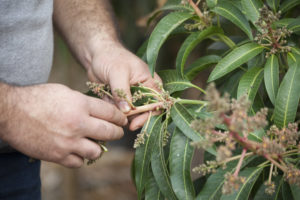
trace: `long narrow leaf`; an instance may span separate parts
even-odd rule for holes
[[[155,179],[151,171],[148,176],[147,181],[145,187],[145,200],[154,200],[152,199],[159,200],[164,200],[164,198],[160,190],[159,189]]]
[[[300,0],[285,0],[280,7],[280,11],[283,13],[287,12],[288,11],[296,6],[300,4]]]
[[[279,66],[278,59],[276,55],[271,55],[267,60],[267,61],[264,68],[264,81],[266,89],[266,90],[270,99],[274,106],[275,104],[275,100],[277,95],[279,84]]]
[[[281,200],[282,198],[282,187],[284,180],[285,179],[281,176],[276,176],[273,181],[275,185],[275,190],[273,194],[272,195],[268,194],[266,194],[265,190],[267,187],[263,182],[255,195],[254,200]]]
[[[175,200],[177,199],[175,194],[172,188],[170,177],[165,160],[163,146],[164,135],[165,129],[165,124],[163,124],[160,128],[160,133],[157,140],[156,139],[155,147],[151,156],[151,166],[152,168],[153,174],[161,192],[162,192],[164,196],[171,200]]]
[[[267,0],[267,4],[268,4],[271,9],[272,7],[272,10],[276,12],[279,6],[280,2],[280,0]]]
[[[223,76],[234,70],[243,64],[263,51],[264,47],[259,45],[255,43],[247,43],[235,49],[223,58],[216,66],[210,75],[208,81],[210,82],[222,77]]]
[[[278,93],[276,98],[274,114],[274,120],[275,124],[279,127],[284,127],[288,125],[288,123],[293,122],[295,119],[298,105],[300,96],[300,73],[299,60],[295,58],[299,56],[294,55],[296,54],[289,53],[288,56],[289,71],[286,73],[279,88]]]
[[[290,185],[290,187],[292,194],[294,198],[294,200],[296,200],[300,199],[300,193],[299,186],[297,185]]]
[[[195,85],[190,82],[190,81],[183,78],[178,74],[176,70],[163,70],[158,72],[159,76],[161,77],[163,81],[164,89],[170,92],[171,94],[177,91],[181,91],[186,89],[189,88],[193,87],[201,91],[203,91],[202,89]]]
[[[175,103],[171,109],[170,113],[174,123],[187,137],[194,141],[204,140],[203,139],[203,137],[197,132],[191,128],[191,122],[196,119],[189,113],[185,107],[178,103]],[[216,155],[216,151],[212,148],[208,149],[207,150],[207,151],[214,155]]]
[[[160,117],[152,117],[146,130],[146,131],[148,135],[145,139],[145,142],[141,146],[136,149],[134,161],[135,175],[135,182],[137,189],[138,194],[138,198],[141,199],[142,198],[142,194],[145,187],[146,179],[149,171],[149,167],[154,144],[159,134],[160,129],[161,125],[161,120],[162,116],[158,116]]]
[[[222,34],[224,32],[218,27],[210,27],[206,29],[205,30],[192,33],[184,42],[181,47],[177,55],[176,62],[176,68],[179,73],[183,78],[184,76],[184,69],[186,61],[189,55],[196,46],[203,40],[214,35],[218,34]]]
[[[238,98],[246,94],[246,95],[251,102],[253,102],[259,88],[263,79],[263,68],[258,67],[254,67],[248,71],[243,75],[241,79],[238,87],[237,96]]]
[[[193,185],[190,172],[191,163],[193,155],[194,148],[190,144],[190,140],[177,128],[176,128],[172,137],[170,151],[170,176],[172,185],[175,193],[179,200],[193,200],[195,197]]]
[[[296,19],[289,24],[287,28],[293,32],[294,33],[299,35],[300,33],[300,19],[298,19],[300,18]]]
[[[220,57],[216,55],[207,55],[209,56],[204,56],[198,59],[189,66],[185,71],[185,78],[186,76],[188,80],[193,80],[198,74],[200,72],[204,70],[208,67],[212,65],[213,64],[218,63],[221,58],[222,57]]]
[[[229,195],[223,195],[221,198],[221,200],[242,200],[249,199],[249,196],[256,181],[263,169],[264,168],[251,167],[253,168],[248,168],[244,170],[242,170],[239,174],[239,176],[246,177],[246,181],[240,186],[239,190]]]
[[[245,32],[248,37],[252,40],[253,38],[250,26],[245,16],[238,8],[234,6],[234,4],[229,1],[222,1],[218,3],[216,7],[212,9],[212,11],[221,16],[227,19],[233,23],[241,29],[241,30]]]
[[[263,2],[260,0],[241,0],[242,6],[245,13],[245,15],[255,26],[255,22],[257,22],[259,18],[260,14],[259,12],[259,8],[263,7]]]
[[[156,62],[160,48],[168,37],[172,32],[175,29],[185,21],[194,16],[190,13],[184,12],[172,12],[161,20],[157,25],[153,31],[149,39],[149,41],[147,49],[147,59],[150,71],[151,71],[152,75],[153,75],[155,70]]]

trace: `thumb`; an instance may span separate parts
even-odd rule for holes
[[[114,73],[110,78],[110,85],[113,97],[115,102],[121,111],[125,113],[129,112],[131,110],[131,106],[132,96],[130,90],[130,84],[129,77],[128,73],[124,72],[126,73]]]

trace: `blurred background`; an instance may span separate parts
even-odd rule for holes
[[[43,162],[41,174],[42,180],[42,192],[43,200],[115,200],[132,200],[137,199],[135,188],[131,178],[131,165],[134,155],[133,145],[137,132],[130,132],[126,130],[125,135],[121,140],[107,143],[109,151],[103,155],[101,159],[94,164],[74,170],[65,168],[55,164]],[[155,9],[165,4],[167,0],[150,0],[146,1],[136,0],[111,0],[116,16],[118,25],[120,29],[120,34],[124,44],[131,52],[136,52],[149,35],[153,26],[147,27],[147,19]],[[87,88],[85,84],[87,79],[84,69],[75,61],[61,37],[55,32],[55,49],[53,66],[49,82],[64,84],[75,90],[82,92],[87,92]],[[169,40],[162,48],[158,61],[158,65],[161,69],[174,67],[175,57],[184,37],[178,36]],[[190,89],[184,96],[190,98],[199,98],[199,92]],[[199,80],[206,80],[205,72],[203,77],[198,77],[195,81],[199,86],[203,86]],[[198,56],[201,55],[201,46],[193,53]]]

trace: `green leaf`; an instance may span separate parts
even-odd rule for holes
[[[164,198],[162,194],[159,189],[157,184],[152,173],[153,172],[149,173],[145,187],[145,200],[164,200]]]
[[[296,20],[295,18],[282,18],[284,19],[280,19],[280,20],[273,23],[273,26],[275,26],[275,28],[280,28],[286,26],[287,26]]]
[[[293,8],[299,4],[300,4],[300,0],[285,0],[280,7],[280,11],[283,13],[284,13],[288,11]]]
[[[257,179],[261,173],[263,169],[264,168],[252,167],[251,168],[247,168],[243,170],[239,173],[239,176],[244,177],[246,177],[246,181],[240,186],[239,190],[229,195],[222,195],[221,200],[242,200],[249,199],[249,196],[254,185]]]
[[[294,198],[294,200],[299,200],[300,198],[300,193],[299,186],[295,185],[290,185],[290,187],[292,194]]]
[[[153,174],[161,192],[162,192],[164,196],[171,200],[175,200],[177,199],[175,194],[172,188],[170,177],[165,160],[163,146],[164,135],[166,130],[165,124],[166,120],[161,127],[159,129],[160,133],[157,140],[156,139],[155,147],[153,150],[151,158],[151,165],[153,173]]]
[[[226,169],[218,169],[216,173],[210,175],[206,182],[206,183],[203,188],[198,195],[197,194],[196,200],[219,200],[222,194],[222,187],[225,181],[224,176],[227,172],[233,173],[235,169],[237,162],[235,161],[233,162],[228,163]]]
[[[191,122],[196,119],[187,111],[187,110],[184,106],[178,103],[175,103],[172,107],[170,112],[171,116],[172,119],[176,126],[189,138],[194,141],[204,140],[203,139],[203,137],[197,132],[193,129],[191,127]],[[216,153],[215,149],[211,148],[207,149],[207,151],[214,155],[216,155]]]
[[[152,117],[146,130],[147,131],[148,135],[145,139],[145,143],[136,149],[135,156],[134,160],[135,160],[134,166],[135,170],[135,184],[137,188],[138,196],[139,200],[140,199],[142,198],[142,194],[145,187],[146,180],[149,170],[149,166],[151,158],[151,156],[154,146],[156,140],[159,134],[161,123],[162,116],[163,115],[159,116]]]
[[[220,1],[216,7],[212,9],[212,11],[221,16],[227,19],[233,23],[237,26],[243,31],[245,32],[248,37],[252,40],[253,38],[250,26],[245,16],[239,9],[234,6],[234,4],[229,1],[222,1],[221,3]]]
[[[266,186],[263,182],[255,195],[254,200],[281,200],[282,198],[282,187],[284,180],[282,176],[279,175],[275,177],[274,180],[272,180],[275,184],[275,191],[272,195],[266,194],[265,190],[266,188]]]
[[[199,73],[200,72],[204,70],[213,64],[218,63],[221,58],[222,57],[220,57],[216,55],[209,55],[201,57],[194,62],[187,68],[186,67],[185,74],[185,78],[186,76],[188,80],[193,80]]]
[[[236,48],[227,55],[219,62],[211,73],[209,77],[208,82],[214,81],[215,80],[225,75],[234,70],[243,64],[263,51],[264,47],[259,45],[255,43],[248,43]]]
[[[191,163],[193,155],[194,149],[190,144],[191,141],[177,128],[176,128],[172,137],[170,151],[170,176],[172,185],[175,193],[179,200],[192,200],[195,198],[195,194],[190,172]]]
[[[276,55],[272,54],[267,60],[267,61],[264,68],[264,81],[267,93],[274,106],[278,90],[279,84],[279,66],[278,59]]]
[[[267,3],[270,8],[274,11],[276,12],[279,6],[280,2],[280,0],[267,0]]]
[[[177,91],[181,91],[192,87],[197,89],[203,92],[204,90],[193,84],[190,81],[183,78],[175,71],[177,70],[163,70],[158,72],[159,75],[163,81],[164,89],[170,92],[171,94]]]
[[[300,18],[296,19],[290,23],[287,27],[289,30],[294,31],[292,32],[299,35],[300,33],[300,19],[298,19]]]
[[[229,95],[230,93],[230,97],[233,98],[237,99],[237,90],[239,82],[241,78],[244,73],[245,72],[241,70],[237,70],[232,73],[231,73],[224,77],[224,82],[220,83],[220,87],[217,88],[222,92],[222,94],[228,93]],[[226,78],[226,77],[230,77],[231,78]]]
[[[260,15],[259,8],[263,7],[263,2],[260,0],[241,0],[242,6],[245,13],[245,15],[254,25],[258,20]]]
[[[186,61],[189,55],[192,51],[199,43],[205,39],[214,35],[221,34],[223,33],[222,29],[218,27],[210,27],[202,31],[198,31],[193,33],[188,37],[187,38],[182,45],[177,55],[176,62],[176,68],[179,73],[183,76],[184,76],[184,69]]]
[[[263,79],[263,68],[257,67],[253,67],[243,75],[239,83],[237,94],[237,97],[240,98],[241,96],[246,94],[248,99],[253,103],[254,101],[254,99],[260,86]]]
[[[288,183],[284,181],[282,187],[282,199],[285,200],[289,200],[293,199],[293,197],[290,187]]]
[[[265,56],[262,52],[261,54],[259,54],[247,62],[248,69],[251,69],[253,67],[263,67],[265,63]]]
[[[262,142],[262,138],[266,135],[266,131],[265,133],[264,129],[258,129],[260,130],[256,130],[253,132],[249,133],[248,138],[250,140],[257,142]]]
[[[296,64],[300,62],[300,59],[297,59],[298,56],[294,54],[290,53],[288,55],[288,62],[289,68],[283,79],[279,88],[275,103],[274,117],[274,121],[277,126],[279,127],[283,127],[287,126],[289,122],[294,122],[296,115],[298,105],[300,96],[300,68],[298,64]]]
[[[152,77],[153,75],[155,70],[156,62],[160,48],[168,37],[172,32],[174,30],[185,21],[189,19],[193,16],[193,14],[185,12],[172,12],[163,18],[157,25],[153,31],[149,39],[149,41],[147,49],[147,59],[150,71],[151,71]]]
[[[218,2],[218,0],[206,0],[207,6],[210,8],[212,8],[216,6]]]

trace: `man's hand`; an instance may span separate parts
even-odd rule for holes
[[[79,167],[83,164],[84,158],[89,159],[95,159],[100,156],[101,150],[99,146],[89,139],[106,141],[118,139],[123,136],[123,129],[120,127],[127,124],[127,120],[124,114],[113,105],[98,99],[86,96],[80,93],[58,84],[48,84],[26,87],[12,87],[4,84],[0,84],[0,90],[1,96],[5,96],[0,105],[1,114],[0,119],[0,138],[14,148],[31,157],[58,163],[68,167]]]
[[[107,45],[107,47],[95,48],[92,62],[90,67],[87,68],[88,72],[88,76],[90,80],[103,83],[110,85],[115,102],[118,106],[124,113],[128,112],[132,108],[128,104],[124,99],[120,99],[114,90],[118,89],[122,89],[125,93],[128,100],[131,101],[130,86],[140,83],[148,87],[158,90],[156,82],[161,82],[161,80],[157,74],[155,74],[153,79],[151,75],[147,65],[143,61],[133,54],[127,50],[119,44],[112,43]],[[148,117],[148,113],[145,113],[138,116],[134,117],[131,122],[129,127],[132,131],[142,127]]]
[[[149,87],[155,88],[155,84],[154,79],[160,80],[156,74],[153,80],[150,74],[147,65],[141,60],[127,50],[121,45],[117,30],[113,18],[113,11],[108,0],[58,0],[54,0],[54,23],[66,40],[72,51],[80,62],[86,68],[89,77],[91,81],[96,81],[108,84],[112,87],[113,95],[119,108],[124,112],[128,112],[130,108],[125,102],[120,100],[114,92],[114,89],[123,89],[127,95],[127,99],[131,100],[130,86],[138,83],[142,83]],[[132,119],[129,129],[135,130],[143,126],[148,117],[148,112]]]

